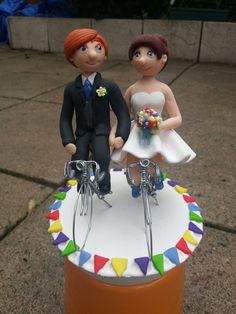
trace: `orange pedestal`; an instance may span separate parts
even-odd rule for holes
[[[85,273],[67,259],[65,262],[65,313],[68,314],[152,314],[183,314],[183,299],[184,275],[185,265],[182,264],[168,272],[161,278],[143,284],[124,286],[111,285],[95,279]]]

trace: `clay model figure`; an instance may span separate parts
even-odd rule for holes
[[[110,105],[116,116],[118,122],[116,131],[113,137],[113,146],[117,148],[121,148],[128,137],[130,130],[130,117],[126,104],[119,88],[115,83],[110,80],[102,78],[101,74],[97,71],[108,55],[108,45],[106,41],[96,30],[90,29],[76,29],[69,34],[66,39],[64,45],[64,51],[68,61],[82,72],[75,80],[66,85],[60,120],[60,131],[63,145],[68,153],[72,155],[72,160],[88,160],[90,150],[92,154],[92,159],[100,165],[101,171],[105,171],[105,177],[99,184],[99,189],[102,194],[106,194],[110,192],[111,187],[109,170],[110,156],[110,149],[108,139],[110,131]],[[72,120],[75,111],[76,124],[75,137],[73,131]]]
[[[188,162],[196,156],[194,152],[174,130],[180,126],[182,122],[181,115],[174,96],[170,88],[165,84],[157,80],[156,77],[163,69],[167,65],[168,57],[167,41],[160,34],[145,34],[137,37],[131,44],[129,48],[129,58],[136,71],[141,74],[141,78],[127,89],[125,93],[125,99],[128,105],[130,112],[133,112],[136,122],[134,121],[129,137],[122,149],[114,151],[111,159],[116,162],[121,162],[127,156],[127,163],[133,163],[145,158],[158,161],[163,160],[169,163],[183,163]],[[151,133],[147,141],[142,141],[142,123],[148,123],[153,122],[144,120],[147,115],[149,119],[157,120],[155,116],[158,112],[159,119],[154,128],[150,128]],[[132,196],[137,198],[140,194],[139,184],[132,188]],[[164,106],[169,116],[166,120],[160,119]],[[115,127],[110,136],[111,143],[114,139]],[[144,111],[149,109],[154,110],[154,116]]]

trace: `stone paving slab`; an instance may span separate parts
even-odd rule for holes
[[[24,99],[28,99],[40,94],[46,91],[50,91],[50,90],[58,87],[64,84],[65,78],[55,74],[47,75],[47,80],[44,73],[23,73],[13,72],[15,73],[9,72],[0,72],[0,82],[1,80],[0,89],[0,95],[6,97],[10,98],[12,97]]]
[[[236,67],[213,65],[196,65],[181,76],[172,86],[173,91],[177,99],[183,118],[183,126],[177,131],[197,153],[197,158],[186,165],[177,165],[167,166],[164,168],[169,169],[170,176],[179,180],[189,188],[189,192],[196,196],[199,203],[205,210],[203,214],[206,219],[211,222],[219,225],[236,229],[236,213],[234,209],[236,206],[235,195],[235,181],[236,165],[234,161],[236,148],[235,133],[235,129],[236,113],[235,109],[236,89]]]
[[[63,290],[64,280],[63,259],[59,255],[59,250],[52,245],[52,237],[47,233],[48,223],[44,217],[48,207],[52,203],[51,199],[38,208],[9,235],[0,243],[1,257],[0,271],[1,275],[0,288],[0,312],[3,314],[11,313],[15,314],[35,313],[34,314],[57,313],[63,313]],[[202,242],[191,258],[187,262],[187,270],[185,286],[185,314],[211,314],[234,313],[235,299],[235,288],[234,290],[235,276],[234,268],[235,262],[235,245],[236,235],[215,230],[209,228],[205,228],[205,234]]]
[[[236,276],[235,272],[236,258],[235,245],[236,235],[225,232],[223,232],[209,228],[205,228],[205,233],[202,242],[187,263],[185,286],[185,314],[217,314],[236,313],[236,292],[235,288]]]
[[[31,177],[35,177],[48,180],[58,184],[63,180],[63,176],[64,162],[69,159],[65,152],[60,140],[59,129],[59,123],[60,109],[59,105],[30,101],[14,108],[2,111],[0,115],[0,128],[1,132],[0,151],[4,151],[4,154],[0,154],[0,167],[13,171],[15,171]]]
[[[39,52],[34,54],[22,51],[20,55],[16,53],[14,57],[13,55],[7,63],[4,59],[0,60],[1,72],[11,72],[16,73],[14,72],[29,73],[42,73],[47,74],[60,75],[63,77],[73,75],[73,72],[76,73],[76,68],[70,65],[66,59],[62,56],[52,54],[48,53],[41,53]]]
[[[52,189],[45,186],[40,185],[7,175],[0,173],[0,193],[1,197],[0,210],[0,237],[4,235],[6,231],[10,230],[15,224],[26,216],[28,212],[28,206],[29,200],[33,199],[37,205],[44,200],[51,192],[52,194]]]
[[[53,247],[51,236],[47,233],[48,223],[45,218],[48,206],[53,201],[51,200],[44,205],[38,208],[11,233],[0,243],[1,256],[0,271],[1,275],[0,288],[0,313],[5,314],[9,313],[14,314],[19,314],[32,313],[36,314],[55,313],[63,313],[63,258],[59,258],[59,251]]]

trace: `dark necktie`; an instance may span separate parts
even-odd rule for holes
[[[93,88],[92,85],[88,79],[86,79],[84,83],[83,89],[85,97],[86,102],[85,111],[86,118],[87,124],[87,126],[91,128],[92,126],[92,107],[91,100],[92,92]]]

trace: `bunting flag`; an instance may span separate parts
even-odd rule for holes
[[[181,238],[179,242],[176,244],[176,248],[177,248],[184,253],[188,255],[192,255],[192,251],[188,248],[187,244],[183,238]]]
[[[56,220],[55,222],[51,224],[51,225],[48,229],[48,233],[56,233],[62,231],[62,225],[60,220]]]
[[[77,184],[77,180],[68,180],[67,183],[67,185],[72,186],[78,185]]]
[[[197,245],[198,243],[198,242],[192,235],[188,229],[184,234],[183,237],[184,240],[194,245]]]
[[[197,215],[194,211],[190,211],[189,214],[189,216],[190,220],[198,222],[203,222],[204,220],[201,216]]]
[[[76,245],[76,247],[73,240],[70,240],[67,245],[65,249],[61,252],[61,256],[63,256],[64,257],[69,255],[77,251],[78,249],[79,251],[79,246]]]
[[[203,231],[201,229],[191,222],[189,224],[189,229],[188,227],[189,230],[194,232],[195,233],[203,235]]]
[[[58,220],[59,218],[59,210],[56,210],[46,215],[46,218],[52,220]]]
[[[161,180],[164,181],[166,180],[168,176],[167,172],[161,172]]]
[[[67,242],[69,239],[63,232],[60,232],[57,237],[53,242],[54,245],[57,245],[61,243]]]
[[[112,266],[118,276],[121,277],[126,269],[127,268],[128,260],[127,258],[112,258],[111,261]]]
[[[180,194],[186,193],[188,190],[185,188],[178,185],[176,185],[175,188],[176,191]]]
[[[169,249],[164,252],[164,254],[170,261],[176,265],[180,264],[179,256],[176,248],[174,247],[173,247]]]
[[[179,182],[171,180],[167,181],[167,183],[172,187],[176,187],[174,186],[181,184]]]
[[[62,186],[57,190],[60,192],[68,192],[71,188],[71,186],[65,185],[63,186]]]
[[[94,273],[96,273],[105,266],[105,265],[109,260],[109,258],[106,258],[98,255],[94,255]]]
[[[81,267],[90,259],[92,255],[89,253],[83,250],[81,250],[80,253],[79,262],[79,266]]]
[[[149,264],[150,258],[148,257],[141,257],[139,258],[135,258],[134,260],[138,265],[145,276],[147,273],[147,269]]]
[[[183,196],[184,200],[188,203],[192,203],[196,202],[196,199],[188,195],[184,194]]]
[[[200,211],[203,209],[194,204],[190,203],[188,205],[189,210],[192,211]]]
[[[58,192],[60,193],[53,194],[53,197],[59,200],[64,200],[66,196],[66,192]]]
[[[122,171],[122,167],[117,167],[113,168],[113,171],[115,172]]]
[[[50,210],[56,210],[60,208],[62,203],[62,201],[58,200],[60,201],[57,201],[51,205],[49,207]]]
[[[156,269],[160,274],[160,275],[164,275],[164,255],[162,254],[158,254],[154,256],[152,256],[152,260],[153,264]]]

